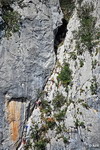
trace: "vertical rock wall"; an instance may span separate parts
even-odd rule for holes
[[[100,60],[99,62],[100,56],[100,36],[98,39],[96,34],[99,34],[100,24],[100,2],[97,0],[96,1],[92,0],[87,1],[88,0],[76,1],[75,4],[76,5],[68,24],[67,28],[68,32],[67,33],[64,41],[58,46],[57,55],[57,61],[52,74],[49,79],[46,85],[42,94],[39,99],[39,102],[41,99],[41,104],[36,106],[32,115],[27,123],[28,129],[25,134],[26,134],[26,144],[22,143],[21,148],[24,149],[28,147],[30,150],[36,148],[51,150],[99,150],[100,148],[100,87]],[[88,33],[90,30],[92,26],[91,34],[90,32],[92,41],[88,38]],[[95,25],[91,26],[94,20],[94,16],[96,19]],[[84,26],[81,26],[83,22]],[[90,46],[92,46],[92,52]],[[84,12],[82,15],[82,10]],[[86,29],[88,25],[88,30]],[[37,136],[39,132],[39,137]],[[36,136],[38,138],[33,138]],[[31,130],[30,125],[32,128]]]
[[[74,8],[72,3],[66,3],[69,5],[62,5],[68,9],[68,14],[72,14],[68,22],[67,29],[62,30],[67,32],[65,40],[59,35],[61,43],[55,46],[59,49],[56,49],[57,59],[55,63],[54,43],[57,32],[60,28],[58,28],[62,23],[63,15],[58,0],[51,1],[39,0],[26,0],[19,2],[15,1],[5,7],[1,8],[0,29],[0,150],[15,150],[19,147],[19,150],[24,150],[28,149],[32,150],[36,149],[45,150],[100,150],[100,116],[100,84],[100,64],[99,60],[100,56],[99,36],[100,4],[99,0],[93,1],[95,0],[80,0],[74,1]],[[18,12],[21,18],[20,23],[19,30],[8,37],[5,33],[6,30],[4,24],[3,8],[12,12]],[[84,23],[82,14],[82,10],[89,16],[84,19],[90,19]],[[92,25],[94,17],[96,18],[95,25]],[[39,100],[35,106],[34,103],[37,99]],[[91,31],[91,38],[87,31]],[[81,26],[83,22],[85,26]],[[63,24],[62,27],[67,28]],[[89,30],[91,26],[93,29]],[[73,10],[73,13],[69,12]],[[83,37],[85,32],[85,38]],[[89,28],[84,28],[88,26]]]
[[[18,144],[18,141],[22,135],[24,124],[25,119],[31,114],[31,110],[34,106],[34,101],[37,99],[38,95],[43,88],[50,74],[53,69],[55,63],[54,48],[54,35],[53,31],[63,22],[61,20],[63,15],[60,9],[58,0],[53,1],[49,1],[41,0],[43,1],[35,0],[30,1],[28,0],[22,1],[15,1],[11,3],[3,3],[4,6],[1,5],[1,11],[0,26],[4,28],[0,28],[0,150],[15,150]],[[7,20],[2,20],[5,19],[3,15],[6,14],[6,10],[14,15],[18,13],[20,16],[20,23],[18,31],[14,33],[9,34],[9,37],[7,37],[7,33],[9,33],[5,27],[3,23]],[[11,26],[15,25],[13,20]],[[11,15],[7,17],[9,22],[10,17]],[[7,28],[7,22],[6,25]],[[59,13],[58,11],[59,8]],[[9,31],[9,26],[8,29]]]

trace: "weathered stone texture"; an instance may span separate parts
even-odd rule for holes
[[[75,60],[71,58],[70,52],[77,52],[76,44],[76,40],[73,33],[79,30],[80,22],[77,13],[77,9],[75,9],[69,21],[67,28],[68,32],[67,31],[66,37],[61,47],[60,44],[57,53],[57,62],[55,65],[54,42],[55,35],[54,37],[55,30],[57,33],[57,27],[61,25],[63,16],[62,12],[60,8],[58,0],[23,0],[23,7],[19,7],[17,3],[12,4],[12,8],[20,13],[21,17],[21,24],[19,32],[13,34],[8,40],[4,35],[4,29],[0,33],[0,100],[0,150],[16,150],[17,145],[20,138],[22,138],[23,128],[28,124],[28,128],[25,133],[29,139],[30,133],[30,128],[33,121],[40,125],[41,119],[41,113],[39,107],[38,107],[33,110],[34,102],[39,96],[40,91],[44,88],[45,99],[49,101],[52,108],[52,101],[55,96],[57,92],[62,93],[68,100],[71,99],[72,101],[68,107],[65,117],[64,121],[59,123],[64,125],[67,130],[68,131],[63,133],[65,137],[67,137],[69,143],[65,144],[61,135],[63,134],[56,135],[56,130],[49,130],[46,135],[46,136],[50,138],[50,143],[47,144],[47,150],[100,150],[100,53],[100,49],[99,43],[93,50],[92,56],[86,48],[85,52],[81,55],[77,55],[77,57]],[[72,72],[72,85],[69,89],[68,93],[65,92],[65,89],[59,81],[58,83],[57,77],[60,71],[64,61],[69,62]],[[93,2],[94,8],[92,15],[97,18],[96,23],[96,27],[99,27],[100,21],[100,0],[83,0],[83,5],[86,1],[87,3]],[[97,93],[92,95],[90,87],[94,76],[96,77],[97,89]],[[82,124],[77,127],[74,125],[77,118]],[[84,65],[80,68],[80,60],[84,60]],[[95,59],[97,62],[94,69],[92,63]],[[25,125],[24,122],[27,117],[29,117],[28,121]],[[3,22],[2,17],[0,19],[0,26]],[[82,103],[83,102],[88,105],[83,106]],[[19,146],[19,150],[23,147],[23,142],[20,148]],[[96,52],[96,48],[99,49],[97,54]],[[84,100],[80,103],[79,100]],[[77,6],[77,0],[76,3]]]
[[[44,90],[44,93],[46,93],[45,98],[53,109],[52,102],[53,99],[57,93],[58,92],[63,94],[67,99],[72,101],[67,110],[66,113],[64,121],[59,121],[61,122],[56,125],[63,125],[64,123],[64,126],[67,131],[65,132],[57,135],[56,132],[56,128],[55,126],[54,130],[47,131],[46,137],[50,137],[50,141],[48,145],[47,143],[47,150],[100,150],[100,93],[100,61],[100,48],[99,44],[100,40],[98,43],[93,49],[92,56],[90,53],[87,48],[81,55],[77,55],[77,56],[76,60],[71,58],[70,52],[74,52],[77,54],[76,41],[77,40],[74,35],[74,32],[79,30],[80,26],[80,21],[77,14],[77,10],[75,9],[71,18],[69,21],[67,28],[68,30],[64,43],[63,42],[61,47],[60,45],[57,52],[57,63],[55,66],[54,70],[47,83]],[[71,86],[69,86],[69,90],[68,95],[65,91],[65,88],[58,81],[57,77],[61,69],[61,66],[63,66],[64,61],[68,62],[73,73],[72,76],[73,77]],[[99,7],[100,9],[100,4],[99,0],[93,1],[95,0],[83,0],[83,6],[86,1],[87,5],[92,2],[94,6],[94,11],[93,9],[92,15],[96,17],[97,18],[96,27],[100,27],[100,12]],[[95,75],[97,85],[96,90],[97,93],[93,94],[92,94],[91,90],[91,86],[92,80]],[[31,117],[32,117],[34,122],[38,123],[39,125],[41,117],[36,115],[37,112],[35,108]],[[68,138],[69,142],[70,143],[64,144],[62,137],[62,135]],[[83,60],[84,64],[81,68],[80,66],[80,62],[81,58]],[[93,60],[97,60],[97,63],[93,69]],[[80,124],[76,124],[75,126],[75,121],[77,121],[77,118]],[[54,112],[52,112],[51,117],[56,113],[54,109]],[[99,49],[97,53],[96,52],[96,48]],[[45,113],[44,117],[47,117]],[[82,102],[78,101],[82,100]],[[88,105],[84,105],[84,103],[86,104]]]
[[[0,33],[0,89],[0,150],[8,150],[6,149],[12,150],[14,149],[11,145],[17,141],[21,133],[23,127],[25,116],[26,108],[27,110],[29,103],[32,108],[34,102],[37,98],[37,93],[42,90],[54,66],[55,61],[54,50],[54,35],[53,30],[57,28],[57,26],[61,24],[62,15],[61,10],[59,13],[58,10],[59,4],[58,0],[53,1],[45,1],[33,0],[31,1],[27,0],[22,1],[23,7],[21,7],[15,2],[10,6],[21,15],[21,24],[19,32],[15,33],[8,39],[4,36],[4,29]],[[0,25],[2,25],[2,18],[0,18]],[[4,142],[1,144],[2,140]],[[19,129],[21,129],[20,131],[19,133]]]

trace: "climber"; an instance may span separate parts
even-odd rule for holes
[[[39,101],[36,101],[36,108],[40,106],[41,104],[41,100],[37,100]]]
[[[22,144],[25,145],[26,143],[26,139],[24,137],[22,140]]]

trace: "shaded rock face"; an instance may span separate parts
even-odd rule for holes
[[[20,28],[18,32],[12,34],[9,38],[5,37],[5,31],[2,27],[3,21],[0,17],[0,31],[1,29],[0,38],[0,95],[0,150],[11,150],[16,149],[16,143],[21,135],[24,124],[24,120],[29,113],[30,108],[32,108],[37,97],[39,93],[43,88],[54,66],[55,61],[54,50],[54,35],[53,31],[63,22],[61,20],[63,16],[59,6],[58,0],[53,1],[37,0],[28,1],[30,0],[25,0],[21,2],[23,7],[19,6],[17,2],[11,4],[10,6],[13,10],[18,12],[21,17],[21,21]],[[1,13],[2,15],[2,8]]]

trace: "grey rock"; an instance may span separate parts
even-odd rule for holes
[[[29,116],[29,111],[34,107],[34,103],[38,96],[38,90],[40,93],[45,85],[47,80],[50,75],[55,63],[54,46],[54,35],[53,30],[57,28],[61,23],[62,15],[62,11],[58,12],[57,6],[60,9],[58,0],[53,1],[49,1],[41,0],[43,1],[35,0],[30,1],[28,0],[23,1],[25,7],[22,8],[18,6],[17,2],[12,5],[13,9],[18,11],[20,13],[22,21],[19,32],[15,33],[8,39],[4,36],[4,32],[0,31],[0,39],[1,37],[0,44],[0,123],[0,143],[2,142],[2,133],[4,141],[0,146],[1,149],[6,150],[12,150],[16,149],[16,145],[14,145],[17,141],[21,134],[22,133],[25,119]],[[0,26],[4,22],[0,16]],[[18,129],[20,131],[14,131]]]

